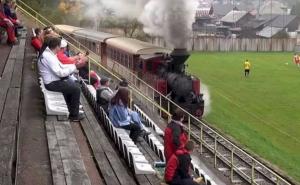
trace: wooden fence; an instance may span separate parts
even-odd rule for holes
[[[276,52],[282,52],[286,51],[293,52],[297,43],[297,39],[273,39],[255,38],[251,39],[241,38],[232,39],[220,38],[214,38],[210,37],[208,38],[194,38],[189,39],[188,44],[188,49],[195,51],[216,51],[220,52],[233,51],[252,51],[271,52],[269,51]],[[152,38],[150,42],[153,44],[164,47],[168,47],[163,38]]]

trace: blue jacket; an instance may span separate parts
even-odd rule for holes
[[[120,127],[125,126],[130,124],[131,118],[128,111],[127,107],[126,107],[122,105],[117,105],[111,105],[110,109],[109,110],[109,117],[112,123],[115,127]]]

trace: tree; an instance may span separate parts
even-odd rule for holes
[[[291,14],[294,15],[300,16],[300,2],[298,2],[292,7]]]
[[[121,18],[113,16],[108,16],[110,17],[103,18],[100,22],[100,27],[112,29],[112,28],[119,29],[123,31],[124,36],[130,37],[134,37],[136,33],[137,32],[141,30],[142,30],[142,24],[136,19],[125,18]]]

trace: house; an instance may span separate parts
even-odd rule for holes
[[[234,10],[238,10],[238,8],[232,4],[226,4],[216,3],[218,4],[213,4],[213,13],[216,18],[220,19],[226,15],[231,11]]]
[[[228,26],[233,28],[240,27],[241,27],[246,23],[255,18],[254,17],[254,16],[249,13],[250,12],[244,11],[232,10],[226,15],[222,18],[221,18],[220,22],[225,26]]]
[[[300,19],[298,16],[292,15],[277,15],[273,20],[266,24],[266,27],[265,27],[260,31],[257,33],[257,36],[262,37],[269,38],[273,37],[278,36],[282,33],[292,33],[297,31],[299,27],[300,23]]]

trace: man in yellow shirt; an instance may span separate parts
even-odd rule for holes
[[[246,61],[244,62],[245,76],[245,77],[249,76],[250,72],[251,64],[246,58]]]

